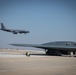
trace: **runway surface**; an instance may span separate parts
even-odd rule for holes
[[[23,55],[24,51],[18,51],[14,50],[16,51],[6,50],[8,51],[4,50],[1,50],[0,53],[0,75],[76,75],[76,57],[63,57],[57,56],[59,57],[55,56],[45,56],[44,54],[40,56],[41,55],[32,55],[29,57],[28,57],[25,55]]]
[[[27,57],[25,54],[14,54],[6,52],[0,52],[0,58],[16,58]],[[30,57],[46,57],[48,55],[42,54],[44,55],[38,54],[31,54]]]

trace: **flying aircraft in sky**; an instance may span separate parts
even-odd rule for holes
[[[23,34],[29,33],[29,31],[21,30],[10,29],[6,29],[4,25],[2,24],[4,23],[1,23],[1,27],[0,30],[8,32],[12,32],[14,34],[21,33],[19,34],[25,33]]]
[[[44,49],[47,55],[59,55],[57,56],[61,55],[59,56],[64,55],[72,55],[70,56],[75,55],[76,55],[76,42],[66,41],[55,41],[57,42],[52,42],[41,44],[11,44],[9,45],[17,46],[28,47],[32,47]]]

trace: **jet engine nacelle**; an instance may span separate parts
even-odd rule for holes
[[[17,32],[13,31],[13,34],[17,34]]]

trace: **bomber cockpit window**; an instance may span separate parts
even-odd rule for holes
[[[71,43],[66,43],[66,46],[71,45],[73,44]]]

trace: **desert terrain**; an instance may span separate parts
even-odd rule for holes
[[[9,49],[0,49],[0,75],[76,75],[76,57],[70,57],[54,56],[47,56],[43,53],[45,52],[43,52],[29,51],[30,55],[31,53],[30,57],[29,57],[25,55],[27,50],[17,50],[13,49],[15,50]]]

